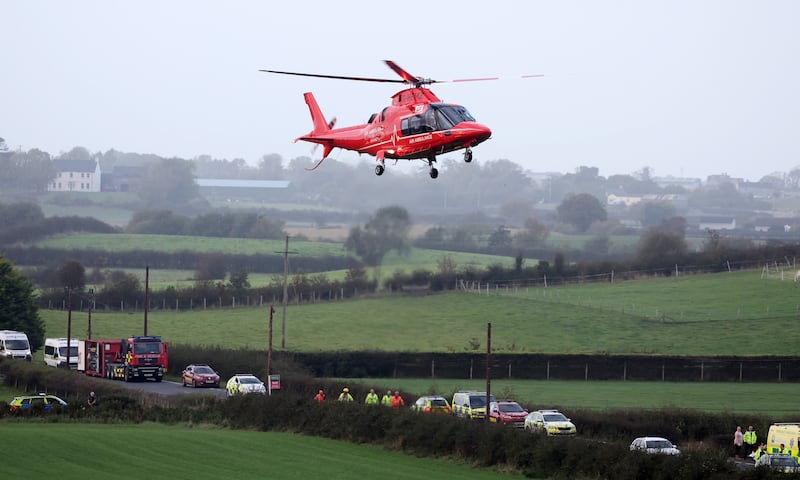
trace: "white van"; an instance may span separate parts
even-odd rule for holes
[[[47,365],[62,368],[66,368],[68,349],[68,338],[47,338],[45,342],[44,353],[44,360]],[[69,340],[69,367],[72,369],[78,369],[79,353],[79,340],[74,338]]]
[[[27,335],[23,332],[4,330],[0,330],[0,356],[12,358],[21,358],[30,361],[32,360],[30,345]]]

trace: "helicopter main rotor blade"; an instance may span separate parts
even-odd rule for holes
[[[295,72],[291,72],[271,70],[262,69],[258,71],[277,74],[300,76],[322,78],[347,80],[364,81],[372,82],[393,83],[408,83],[402,80],[388,79],[376,78],[362,77],[342,76],[332,75],[316,74]]]

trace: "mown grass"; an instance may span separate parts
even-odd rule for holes
[[[719,413],[724,412],[765,415],[795,421],[800,413],[795,402],[800,394],[800,385],[793,383],[754,383],[610,381],[511,380],[494,378],[491,384],[492,393],[499,399],[512,399],[531,409],[560,408],[568,414],[570,409],[611,410],[653,410],[677,408]],[[471,380],[435,378],[373,378],[369,379],[338,379],[345,384],[362,384],[366,388],[383,386],[419,395],[428,394],[442,395],[450,401],[454,392],[460,390],[486,391],[485,378]],[[497,377],[503,372],[493,372]]]
[[[451,292],[420,297],[388,297],[288,306],[286,324],[286,348],[292,351],[351,351],[356,350],[446,352],[484,351],[487,322],[492,322],[494,352],[570,354],[589,353],[673,355],[797,355],[800,351],[800,326],[798,310],[798,283],[760,278],[760,271],[739,272],[599,284],[523,289],[494,289],[481,293]],[[148,317],[149,333],[157,333],[174,343],[231,347],[265,348],[268,334],[268,310],[266,304],[261,308],[247,308],[182,311],[151,310]],[[143,312],[111,313],[93,312],[93,335],[116,337],[143,331]],[[45,310],[41,313],[46,322],[47,336],[66,336],[66,312]],[[86,332],[87,312],[73,312],[73,332]],[[282,310],[278,304],[273,331],[277,342],[282,332]]]
[[[98,472],[117,472],[122,475],[150,478],[192,478],[197,480],[227,478],[324,478],[329,480],[360,478],[426,479],[434,478],[504,479],[521,477],[472,468],[444,460],[415,457],[370,446],[287,433],[239,431],[199,426],[192,427],[149,424],[131,425],[109,425],[40,423],[28,418],[25,422],[3,422],[3,436],[14,441],[3,442],[3,474],[10,478],[43,478],[54,475],[61,480],[84,479],[96,476]]]

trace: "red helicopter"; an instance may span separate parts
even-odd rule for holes
[[[335,121],[327,122],[311,92],[304,93],[304,97],[310,111],[314,127],[311,132],[296,139],[322,145],[324,149],[321,161],[308,170],[313,170],[320,166],[335,147],[376,156],[375,174],[381,176],[385,169],[385,159],[427,161],[430,177],[436,179],[439,171],[435,168],[436,156],[464,148],[464,162],[472,162],[472,148],[491,137],[491,129],[478,123],[462,105],[443,103],[426,85],[445,82],[414,76],[390,60],[384,62],[403,80],[329,75],[267,70],[259,71],[278,74],[337,79],[390,83],[402,83],[412,86],[393,95],[391,105],[372,115],[366,124],[334,129]],[[457,80],[451,82],[460,82],[498,79],[493,77]],[[532,77],[541,75],[526,75]]]

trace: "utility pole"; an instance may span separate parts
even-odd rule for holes
[[[266,374],[267,378],[267,382],[269,382],[269,377],[271,374],[271,361],[273,345],[273,317],[274,309],[272,304],[270,304],[269,311],[269,317],[268,340],[267,370]]]
[[[87,331],[87,339],[92,339],[92,322],[91,324],[92,317],[91,317],[94,304],[94,290],[89,288],[88,316]]]
[[[71,291],[71,287],[67,287],[68,318],[67,333],[67,362],[66,364],[67,368],[70,368],[71,344],[71,318],[72,314]]]
[[[488,423],[490,418],[489,412],[490,408],[491,388],[491,376],[490,372],[491,368],[491,321],[487,325],[487,343],[486,366],[486,398],[485,402],[486,408],[486,412],[485,419]]]
[[[144,331],[143,335],[147,337],[148,323],[148,318],[149,296],[149,264],[146,268],[145,289],[144,295],[145,293],[145,300],[144,298],[145,303],[144,308]]]
[[[275,252],[284,254],[284,270],[283,289],[282,312],[282,328],[281,349],[285,350],[286,330],[286,317],[288,298],[288,255],[299,253],[295,251],[289,251],[288,247],[289,243],[289,237],[287,234],[285,241],[285,248],[283,252]]]

